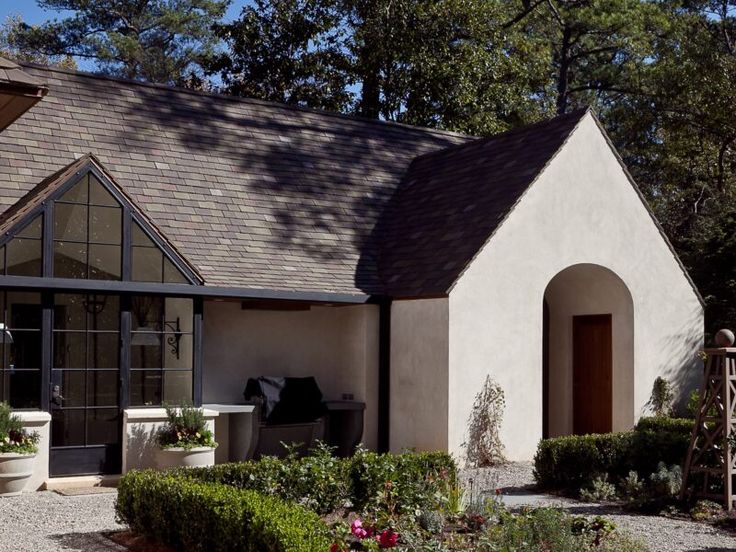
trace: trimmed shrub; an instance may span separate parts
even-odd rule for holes
[[[206,468],[182,469],[171,472],[181,477],[214,483],[219,483],[279,496],[306,506],[322,514],[330,512],[338,507],[349,504],[360,510],[367,508],[400,511],[411,511],[425,508],[428,502],[448,497],[436,495],[448,492],[448,485],[438,485],[438,482],[449,481],[456,476],[456,466],[451,456],[443,452],[391,454],[379,454],[359,449],[352,458],[342,459],[331,456],[328,449],[318,449],[306,457],[279,459],[267,457],[257,461],[223,464]]]
[[[116,505],[118,518],[136,532],[180,550],[207,551],[238,551],[311,552],[315,550],[328,550],[330,545],[329,530],[317,514],[299,505],[253,491],[215,483],[206,483],[150,470],[140,472],[132,471],[121,478]]]
[[[679,418],[654,417],[641,419],[633,431],[628,432],[559,437],[540,441],[535,458],[535,477],[539,487],[574,492],[591,485],[594,479],[606,475],[614,482],[626,478],[630,471],[635,471],[642,477],[647,477],[657,470],[660,462],[670,465],[681,465],[685,458],[689,444],[693,421]]]

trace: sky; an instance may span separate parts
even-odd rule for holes
[[[20,15],[25,23],[32,24],[38,24],[48,20],[64,18],[73,12],[60,12],[40,9],[35,0],[0,0],[0,22],[4,21],[9,16]],[[241,11],[242,7],[248,3],[248,0],[232,0],[225,17],[225,21],[237,18]],[[91,70],[93,63],[88,61],[81,60],[77,60],[80,70]]]

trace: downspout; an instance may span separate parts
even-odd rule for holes
[[[388,297],[383,297],[378,300],[379,310],[379,337],[378,380],[378,452],[388,452],[390,444],[390,368],[391,346],[391,310],[392,300]]]

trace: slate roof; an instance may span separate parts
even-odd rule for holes
[[[382,291],[376,264],[378,246],[375,226],[412,160],[417,156],[471,140],[461,135],[292,108],[266,102],[198,93],[47,68],[24,66],[26,72],[49,83],[50,92],[46,98],[0,134],[0,209],[6,209],[48,177],[87,153],[93,153],[114,179],[205,280],[205,285],[264,289],[376,294]]]
[[[473,142],[420,156],[412,162],[381,225],[383,235],[379,265],[385,293],[393,297],[438,296],[447,294],[456,280],[511,211],[520,198],[565,142],[587,110],[580,110],[553,119]]]

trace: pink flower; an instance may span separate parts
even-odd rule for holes
[[[356,538],[362,539],[368,536],[368,532],[362,527],[362,521],[359,519],[357,519],[352,522],[351,527],[351,532]]]
[[[379,534],[377,538],[378,543],[381,548],[391,548],[395,547],[398,540],[399,535],[390,529],[386,529]]]

